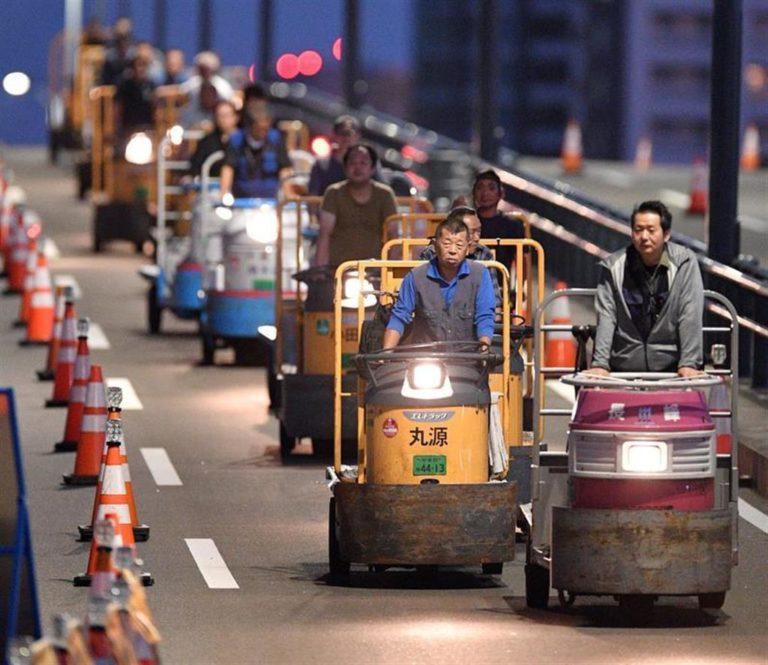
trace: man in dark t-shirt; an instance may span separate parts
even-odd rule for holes
[[[492,239],[525,239],[525,231],[522,223],[518,220],[510,217],[499,211],[499,205],[505,193],[500,178],[494,170],[487,170],[478,174],[475,179],[472,192],[475,205],[481,224],[481,238]],[[496,251],[497,260],[509,268],[515,256],[515,249],[499,247]]]
[[[120,109],[122,131],[127,133],[138,127],[151,127],[154,123],[153,109],[155,84],[149,77],[149,61],[143,56],[139,55],[134,58],[131,67],[127,70],[125,78],[118,84],[115,97]]]

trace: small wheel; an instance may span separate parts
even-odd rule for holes
[[[350,568],[350,563],[341,559],[340,556],[339,545],[336,533],[335,498],[333,496],[329,502],[329,527],[328,536],[329,558],[329,566],[330,576],[332,580],[338,583],[345,583],[348,579]]]
[[[282,422],[280,422],[279,430],[280,448],[281,460],[287,460],[290,456],[296,444],[295,438],[288,436],[287,430]]]
[[[159,305],[158,298],[157,287],[154,283],[147,293],[147,306],[148,330],[150,334],[156,334],[160,332],[162,315],[162,309]]]
[[[710,609],[716,610],[722,608],[725,602],[726,592],[717,592],[713,593],[698,594],[698,598],[699,607],[701,610]]]
[[[493,575],[497,576],[502,575],[503,571],[503,562],[495,562],[491,563],[482,563],[482,573],[485,575]]]
[[[214,338],[204,330],[201,329],[202,359],[202,365],[209,366],[214,364],[215,344]]]
[[[526,603],[528,607],[536,609],[546,609],[548,605],[550,588],[549,583],[549,571],[545,568],[536,564],[525,564],[526,599]]]
[[[270,408],[273,412],[277,412],[280,408],[281,402],[281,384],[271,360],[267,368],[267,380],[268,394],[270,402]]]
[[[558,599],[561,607],[566,608],[571,607],[574,603],[576,595],[569,592],[565,590],[559,589],[558,592]]]

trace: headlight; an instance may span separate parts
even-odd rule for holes
[[[408,366],[401,391],[402,396],[417,399],[438,399],[453,396],[452,386],[445,367],[442,363],[432,360],[414,362]]]
[[[247,212],[246,221],[246,233],[250,239],[260,243],[268,244],[276,242],[278,234],[278,225],[277,216],[274,208],[268,204],[263,204],[256,210]]]
[[[144,165],[148,164],[152,161],[153,151],[152,141],[146,133],[142,132],[138,132],[131,136],[125,148],[125,158],[129,163],[137,165]]]
[[[262,325],[257,328],[258,333],[270,341],[275,341],[277,337],[277,331],[275,326],[271,325]]]
[[[233,217],[233,213],[231,208],[224,206],[217,206],[215,209],[215,213],[218,218],[224,221],[230,221]]]
[[[667,445],[666,442],[658,442],[636,441],[629,440],[622,443],[622,470],[627,472],[650,473],[667,471],[668,463]]]
[[[357,308],[360,294],[363,293],[363,306],[367,308],[377,304],[376,296],[373,292],[373,286],[366,278],[360,278],[356,271],[351,271],[346,275],[343,287],[343,298],[341,304],[343,308]]]
[[[182,143],[183,139],[184,130],[181,125],[175,125],[168,130],[171,143],[178,146]]]

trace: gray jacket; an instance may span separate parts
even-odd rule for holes
[[[668,273],[669,295],[645,343],[632,319],[622,294],[622,290],[627,251],[623,249],[612,254],[600,263],[602,269],[595,302],[598,319],[592,365],[613,371],[662,371],[684,367],[701,367],[703,360],[702,342],[703,286],[697,259],[691,251],[679,245],[667,243],[666,247],[670,263]]]

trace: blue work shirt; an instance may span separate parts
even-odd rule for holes
[[[494,330],[494,316],[495,300],[492,279],[487,268],[484,268],[481,283],[475,299],[474,324],[477,337],[492,337]],[[406,327],[411,323],[416,305],[416,290],[411,272],[403,279],[396,303],[393,307],[387,328],[396,330],[402,335]],[[469,275],[470,269],[466,258],[460,265],[456,275],[450,282],[446,282],[440,274],[437,265],[437,258],[433,258],[427,270],[427,277],[439,284],[446,308],[450,307],[459,281]]]

